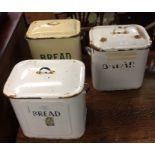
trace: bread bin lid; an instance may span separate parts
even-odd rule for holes
[[[71,19],[66,19],[60,20],[60,19],[58,20],[41,20],[35,21],[31,23],[26,34],[26,38],[33,39],[53,38],[66,38],[75,36],[79,34],[80,32],[80,22],[79,20]]]
[[[4,87],[3,92],[5,95],[11,98],[62,98],[71,97],[81,93],[84,87],[85,75],[85,67],[83,63],[81,61],[77,60],[25,60],[15,65]]]
[[[90,41],[90,46],[99,51],[114,51],[121,50],[142,49],[150,47],[151,43],[152,43],[148,34],[144,28],[142,26],[138,25],[112,25],[110,26],[97,26],[91,29],[89,33]]]

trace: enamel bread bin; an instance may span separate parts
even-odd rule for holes
[[[90,46],[91,48],[89,52],[91,55],[92,78],[94,88],[98,90],[114,90],[135,89],[141,87],[142,85],[144,74],[148,53],[151,42],[150,38],[145,30],[142,26],[136,25],[114,25],[112,26],[97,26],[91,29],[89,33],[90,41]]]
[[[10,75],[4,87],[3,93],[9,97],[24,134],[29,137],[44,138],[62,138],[66,139],[73,138],[78,138],[84,134],[85,128],[86,113],[85,96],[84,84],[85,78],[85,68],[84,64],[80,61],[76,60],[27,60],[19,63],[15,66]]]
[[[26,38],[28,42],[32,56],[35,59],[75,59],[80,60],[81,58],[81,52],[80,31],[80,21],[73,19],[64,19],[60,20],[43,20],[35,21],[31,23],[26,34]]]

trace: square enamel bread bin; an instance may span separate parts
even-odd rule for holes
[[[31,23],[26,34],[26,38],[28,42],[32,55],[33,59],[74,59],[81,60],[81,51],[80,32],[81,30],[80,25],[80,21],[73,19],[65,19],[59,20],[61,19],[57,20],[43,20],[35,21]]]
[[[29,137],[44,138],[62,138],[67,139],[72,138],[76,138],[80,137],[84,134],[85,128],[86,113],[85,96],[84,84],[85,78],[85,68],[84,64],[80,61],[76,60],[26,60],[17,64],[13,69],[4,87],[3,92],[5,95],[9,97],[21,127],[25,135]]]
[[[97,26],[91,29],[89,33],[90,41],[90,51],[91,59],[92,75],[93,87],[98,90],[114,90],[135,89],[141,87],[143,80],[146,63],[149,49],[151,42],[150,38],[145,30],[142,26],[136,25],[113,25],[111,26]]]

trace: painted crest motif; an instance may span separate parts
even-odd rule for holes
[[[55,126],[54,122],[54,118],[52,117],[47,117],[45,120],[45,124],[48,126]]]

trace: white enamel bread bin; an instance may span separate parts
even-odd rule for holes
[[[92,79],[94,88],[98,90],[114,90],[135,89],[141,87],[143,80],[146,62],[147,60],[149,48],[151,44],[151,41],[149,36],[143,27],[138,25],[113,25],[111,26],[97,26],[91,29],[89,33],[90,43],[91,48],[89,53],[91,54]]]
[[[22,129],[25,135],[29,137],[44,138],[62,138],[66,139],[73,138],[79,138],[84,134],[85,128],[86,113],[85,96],[84,84],[85,78],[85,68],[84,64],[80,61],[76,60],[27,60],[19,63],[14,67],[4,87],[3,93],[10,98],[11,103],[13,107]]]
[[[32,56],[35,59],[75,59],[80,60],[81,58],[81,50],[80,33],[81,29],[80,26],[80,22],[79,20],[71,19],[58,19],[56,20],[41,20],[32,22],[29,27],[26,34],[26,38],[28,42]]]

